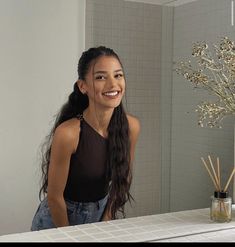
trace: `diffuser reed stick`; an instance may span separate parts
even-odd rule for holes
[[[217,173],[218,179],[219,189],[221,192],[221,182],[220,169],[219,157],[217,157]]]
[[[217,175],[218,179],[219,191],[221,191],[221,181],[220,172],[220,168],[219,157],[217,157]],[[220,208],[220,212],[221,210],[221,203],[219,204]],[[224,208],[225,210],[225,207]]]
[[[218,189],[219,187],[219,182],[214,168],[210,155],[208,155],[208,158],[213,172]]]
[[[214,178],[213,177],[213,176],[210,171],[208,167],[206,162],[205,161],[203,157],[201,157],[201,161],[202,159],[204,166],[205,164],[205,167],[207,170],[215,186],[216,190],[219,190],[219,188]]]
[[[235,172],[235,167],[234,167],[232,172],[230,176],[224,189],[224,191],[227,191],[228,187]]]

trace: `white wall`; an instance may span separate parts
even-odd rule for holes
[[[1,193],[0,206],[0,235],[10,233],[29,231],[32,218],[39,202],[38,197],[40,172],[39,147],[52,126],[54,115],[65,101],[72,88],[77,76],[77,62],[85,46],[85,0],[0,0],[0,35],[1,39],[0,52],[0,189]]]

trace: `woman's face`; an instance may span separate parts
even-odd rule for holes
[[[89,98],[89,104],[94,103],[96,104],[96,106],[107,108],[115,108],[120,104],[125,91],[125,84],[124,73],[121,66],[119,62],[115,57],[111,56],[101,56],[96,62],[91,65],[87,74],[85,78],[84,88]]]

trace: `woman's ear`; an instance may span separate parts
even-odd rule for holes
[[[77,82],[77,85],[82,94],[86,94],[87,93],[86,88],[86,84],[84,80],[80,80],[80,78]]]

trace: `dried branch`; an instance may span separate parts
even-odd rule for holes
[[[176,63],[177,67],[175,70],[177,74],[184,76],[184,78],[192,83],[195,88],[200,88],[208,91],[213,94],[218,98],[216,102],[210,102],[204,101],[198,105],[196,110],[198,113],[198,123],[202,128],[205,121],[207,126],[212,127],[221,127],[220,123],[225,116],[235,114],[235,49],[234,42],[227,37],[223,37],[220,41],[219,46],[213,45],[214,54],[209,50],[206,42],[198,42],[193,44],[192,49],[192,55],[195,59],[199,68],[193,68],[190,61],[186,62],[180,62]]]

